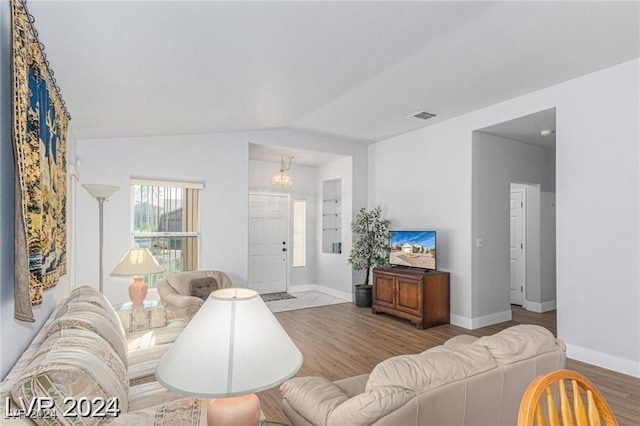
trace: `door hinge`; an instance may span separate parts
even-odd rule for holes
[[[523,206],[523,202],[521,202],[521,209]]]
[[[521,285],[521,292],[523,292],[523,287]]]
[[[523,243],[521,243],[521,249],[523,249]]]

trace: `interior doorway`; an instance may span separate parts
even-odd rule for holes
[[[477,316],[487,323],[511,316],[509,305],[516,305],[535,312],[546,312],[556,308],[555,171],[556,109],[552,108],[478,130],[473,134],[473,219],[472,223],[475,245],[472,257],[474,271],[473,285],[477,295],[475,302]]]
[[[288,195],[274,194],[250,194],[249,199],[249,257],[248,286],[262,294],[266,293],[287,292],[287,277],[289,253],[289,238],[288,234],[289,222],[288,204],[289,200]]]
[[[510,270],[510,299],[512,305],[523,306],[526,282],[526,257],[525,253],[526,247],[526,216],[525,212],[526,192],[526,188],[512,183],[510,189],[510,218],[509,222],[510,236],[509,252]]]

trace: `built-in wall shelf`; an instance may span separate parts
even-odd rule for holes
[[[322,251],[325,253],[342,253],[342,197],[341,178],[328,180],[323,182],[322,201]]]

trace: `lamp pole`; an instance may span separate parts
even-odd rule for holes
[[[103,291],[103,206],[106,199],[105,197],[97,197],[99,208],[99,289],[100,293],[104,294]]]
[[[103,220],[103,207],[104,203],[113,193],[119,189],[117,186],[94,184],[83,184],[82,186],[86,189],[88,193],[98,201],[99,211],[99,290],[103,295]]]

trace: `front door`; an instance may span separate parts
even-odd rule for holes
[[[287,288],[288,254],[288,243],[287,232],[288,226],[287,195],[272,195],[250,194],[249,205],[250,216],[249,233],[249,287],[261,293],[285,292]]]
[[[524,275],[525,271],[524,264],[524,192],[521,190],[512,190],[510,197],[510,258],[511,304],[523,306],[523,301]]]

